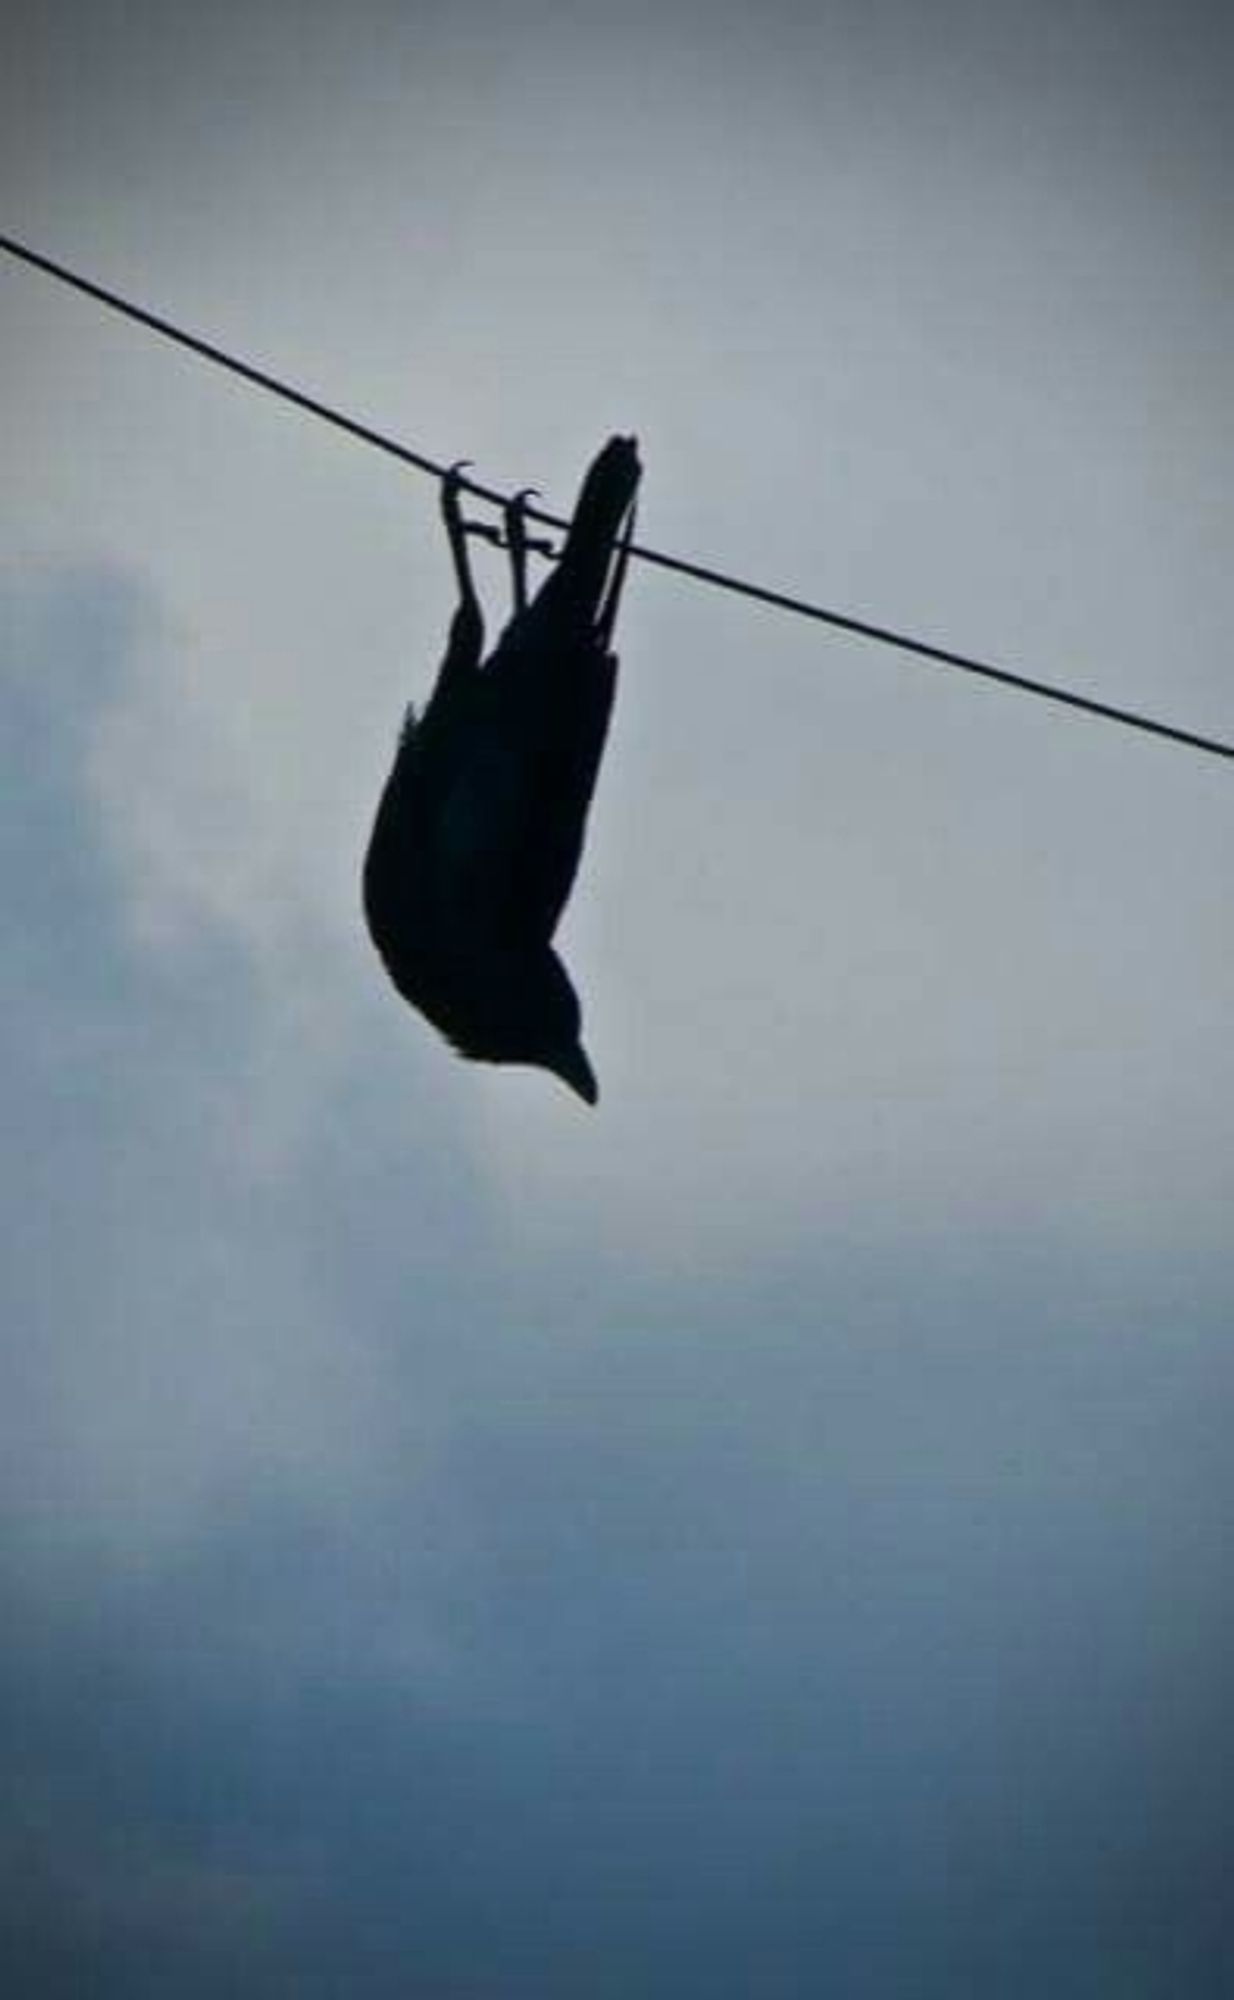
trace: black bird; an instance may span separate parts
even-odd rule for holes
[[[397,989],[467,1058],[539,1066],[556,1074],[590,1105],[598,1100],[597,1082],[581,1041],[581,1009],[574,987],[551,941],[574,881],[611,713],[617,664],[611,641],[628,551],[640,467],[635,438],[615,436],[601,449],[585,476],[560,560],[531,602],[527,601],[525,565],[528,543],[522,493],[504,510],[513,577],[514,613],[491,657],[483,665],[484,625],[465,546],[468,532],[501,541],[500,532],[464,522],[459,501],[461,467],[442,480],[441,504],[461,597],[434,690],[421,718],[408,708],[396,756],[381,798],[364,866],[364,908],[370,934]]]

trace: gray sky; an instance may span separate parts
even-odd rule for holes
[[[452,603],[432,486],[14,266],[0,271],[4,808],[3,1530],[5,1979],[14,1992],[424,2000],[860,1998],[1206,2000],[1234,1983],[1225,1901],[1234,1849],[1230,1685],[1230,781],[1226,767],[640,569],[624,608],[618,712],[566,938],[604,1096],[592,1115],[544,1078],[458,1064],[387,989],[358,920],[357,868],[403,701],[426,694]],[[641,529],[652,543],[1229,738],[1229,525],[1234,494],[1234,32],[1215,6],[553,6],[134,6],[10,7],[0,47],[2,226],[435,455],[568,506],[586,459],[610,429],[636,429],[647,465]]]

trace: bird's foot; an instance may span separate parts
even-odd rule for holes
[[[461,494],[469,488],[463,474],[472,464],[471,460],[461,459],[452,464],[442,476],[440,495],[441,512],[452,541],[457,547],[465,536],[486,540],[499,547],[505,547],[505,542],[500,529],[495,525],[465,518],[462,509]]]
[[[506,504],[503,511],[505,523],[505,545],[510,552],[514,611],[517,616],[527,607],[527,555],[532,551],[551,557],[553,553],[552,543],[546,539],[530,537],[527,532],[527,503],[531,496],[538,495],[538,488],[528,487],[519,490]]]

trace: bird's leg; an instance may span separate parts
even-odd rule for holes
[[[502,536],[497,527],[464,519],[460,497],[464,486],[463,471],[469,461],[457,461],[443,476],[440,491],[440,506],[450,545],[460,600],[452,619],[446,656],[441,669],[441,684],[453,683],[462,672],[470,673],[481,665],[484,640],[484,619],[472,574],[466,543],[468,536],[477,536],[502,546]]]
[[[527,499],[539,489],[525,487],[504,505],[505,535],[497,526],[463,518],[460,496],[464,488],[463,472],[471,461],[461,460],[452,465],[442,477],[440,498],[441,510],[451,548],[461,604],[470,611],[478,611],[478,602],[466,546],[467,536],[483,539],[510,551],[515,616],[527,608],[527,555],[532,551],[551,558],[555,553],[550,540],[528,536],[526,528]]]
[[[526,569],[527,565],[526,505],[529,497],[537,489],[525,488],[516,493],[506,505],[504,511],[506,533],[505,538],[510,557],[512,598],[514,615],[518,616],[525,611],[527,604]]]
[[[469,461],[457,461],[443,476],[440,491],[440,507],[451,551],[461,605],[477,610],[479,606],[466,545],[467,525],[463,518],[460,500],[463,472]]]
[[[442,478],[440,496],[441,511],[450,545],[461,604],[478,611],[479,606],[465,541],[469,535],[503,545],[501,533],[496,527],[464,519],[460,497],[463,487],[463,472],[471,461],[461,460],[451,466]]]
[[[615,560],[604,597],[598,610],[596,626],[599,643],[606,654],[611,650],[611,641],[628,566],[636,519],[637,503],[633,499],[628,509],[617,547]]]
[[[527,500],[539,490],[529,487],[519,490],[505,506],[504,515],[506,528],[505,545],[510,552],[513,608],[516,617],[527,609],[527,555],[530,550],[552,557],[552,545],[548,540],[529,537],[526,528]]]

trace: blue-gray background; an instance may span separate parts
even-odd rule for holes
[[[77,1996],[862,2000],[1205,2000],[1234,1990],[1230,1729],[1230,780],[1228,768],[639,569],[628,592],[619,711],[567,940],[605,1093],[591,1115],[546,1079],[458,1065],[386,990],[357,920],[357,864],[403,699],[426,692],[451,600],[431,486],[14,266],[2,270],[5,1161],[3,1167],[3,1908],[6,1993]],[[1216,5],[557,5],[147,6],[10,6],[3,26],[2,225],[494,484],[539,483],[559,508],[610,428],[642,436],[649,540],[1227,737],[1232,733],[1229,537],[1234,478],[1233,34]]]

